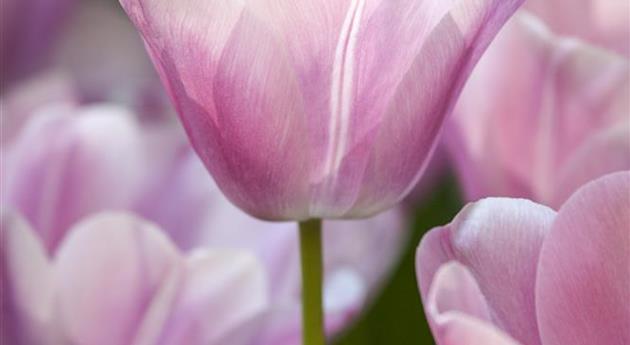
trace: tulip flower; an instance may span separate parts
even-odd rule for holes
[[[525,7],[543,19],[554,31],[563,35],[573,36],[630,57],[630,3],[626,1],[610,0],[527,0]]]
[[[583,186],[556,212],[548,207],[523,199],[489,198],[467,205],[449,225],[431,230],[421,241],[417,254],[417,276],[427,316],[438,345],[524,344],[531,345],[599,344],[622,345],[630,343],[630,306],[628,299],[630,284],[630,170],[607,175]]]
[[[0,25],[2,36],[0,43],[0,61],[2,61],[0,75],[0,80],[3,94],[11,83],[32,73],[39,69],[48,57],[49,51],[73,5],[74,0],[3,0],[2,7]]]
[[[202,164],[189,147],[184,136],[170,123],[140,122],[134,114],[117,106],[99,104],[83,107],[72,107],[66,104],[40,105],[19,133],[14,134],[15,140],[4,147],[0,194],[3,204],[20,212],[29,223],[47,253],[51,257],[63,247],[74,224],[103,211],[112,210],[136,214],[158,225],[184,253],[202,247],[244,251],[253,255],[262,263],[268,286],[268,306],[256,331],[256,340],[246,341],[245,345],[288,345],[300,343],[301,327],[297,316],[300,312],[299,255],[295,229],[291,223],[267,223],[248,216],[234,206],[221,194]],[[404,235],[401,213],[396,209],[367,220],[324,222],[324,239],[326,244],[324,297],[327,332],[332,335],[350,322],[376,290],[396,258]],[[214,312],[208,308],[208,316]],[[3,319],[11,318],[3,313]]]
[[[174,103],[195,149],[223,192],[239,207],[257,217],[276,220],[305,220],[313,218],[348,218],[368,216],[391,206],[400,200],[417,181],[433,149],[443,121],[473,65],[504,22],[523,1],[515,0],[438,1],[434,0],[367,1],[361,0],[331,1],[227,2],[214,0],[201,3],[193,1],[122,0],[121,4],[144,38],[147,48]]]
[[[143,176],[143,154],[139,128],[133,125],[133,117],[123,109],[105,105],[78,109],[66,104],[48,106],[30,121],[6,155],[2,169],[3,180],[2,201],[21,212],[39,232],[48,251],[52,252],[58,245],[71,225],[89,214],[102,210],[131,206],[132,199],[141,187]],[[117,193],[111,192],[112,186],[116,186]]]
[[[142,35],[149,53],[186,129],[193,146],[221,189],[233,203],[251,215],[267,220],[295,220],[300,222],[304,309],[305,345],[323,345],[321,302],[321,218],[358,218],[373,215],[390,207],[402,199],[417,182],[436,144],[443,122],[471,69],[496,33],[524,0],[492,0],[456,1],[425,0],[374,1],[356,0],[335,1],[291,0],[246,2],[207,1],[121,0],[121,4]]]
[[[523,197],[555,207],[560,206],[578,187],[595,178],[614,171],[630,169],[630,62],[626,58],[572,39],[555,36],[536,18],[526,13],[520,13],[507,25],[481,60],[463,92],[447,130],[447,143],[463,185],[466,198],[471,201],[487,196]],[[514,69],[514,61],[519,61],[519,67]]]
[[[2,294],[3,316],[0,339],[6,344],[19,345],[71,344],[84,345],[173,344],[207,345],[240,344],[235,340],[253,339],[256,331],[255,324],[267,307],[266,281],[263,268],[251,254],[225,250],[199,250],[187,255],[182,254],[159,229],[146,221],[124,214],[100,214],[81,221],[70,230],[54,255],[48,255],[43,244],[28,223],[9,211],[3,212],[1,221],[2,241],[2,290],[11,292]]]

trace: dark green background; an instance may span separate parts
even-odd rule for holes
[[[399,264],[392,272],[392,276],[371,306],[367,307],[362,316],[343,334],[337,338],[333,345],[413,345],[434,344],[431,334],[424,316],[424,312],[419,295],[415,275],[415,250],[423,234],[433,227],[449,223],[461,208],[462,204],[455,181],[452,177],[445,177],[420,202],[415,202],[409,213],[412,218],[411,231],[404,253]]]

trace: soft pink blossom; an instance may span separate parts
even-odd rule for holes
[[[133,212],[158,225],[183,252],[202,247],[231,250],[242,250],[254,255],[263,265],[269,284],[269,304],[257,333],[255,345],[299,344],[301,334],[300,313],[299,255],[296,225],[291,223],[266,223],[248,216],[228,202],[216,186],[178,128],[167,122],[142,122],[129,111],[117,106],[102,104],[81,107],[58,103],[40,106],[3,152],[1,199],[3,204],[22,214],[32,226],[47,254],[51,256],[62,246],[74,225],[86,218],[103,211]],[[405,227],[399,210],[392,210],[368,220],[325,222],[324,227],[326,280],[325,285],[325,303],[328,331],[333,334],[357,315],[397,257]]]
[[[123,7],[140,32],[165,86],[173,100],[195,149],[223,192],[240,208],[257,217],[276,220],[303,220],[311,218],[348,218],[369,216],[390,207],[406,195],[420,176],[434,147],[444,119],[475,62],[507,18],[516,10],[523,0],[334,0],[212,1],[121,0]]]
[[[427,316],[438,344],[473,344],[582,345],[593,344],[624,345],[630,343],[630,305],[627,300],[630,293],[630,171],[606,175],[580,188],[557,212],[547,207],[524,199],[490,198],[467,205],[449,225],[434,229],[424,237],[417,251],[417,277]]]
[[[447,144],[468,200],[476,200],[485,196],[525,197],[551,206],[557,207],[581,185],[603,174],[630,168],[630,63],[627,58],[589,45],[576,39],[555,36],[537,19],[528,13],[522,12],[512,18],[480,61],[463,92],[448,125]]]
[[[39,237],[30,225],[11,211],[3,210],[1,217],[2,249],[2,318],[0,338],[3,344],[20,345],[71,344],[78,345],[181,344],[200,345],[247,344],[232,341],[237,334],[240,339],[253,339],[255,334],[253,325],[266,310],[268,302],[266,277],[262,266],[251,254],[235,251],[202,249],[186,255],[181,253],[165,235],[152,224],[125,214],[101,214],[90,217],[73,226],[55,253],[49,256]]]

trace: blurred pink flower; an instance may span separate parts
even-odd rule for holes
[[[62,26],[72,7],[75,0],[3,0],[0,23],[0,31],[2,35],[0,42],[0,69],[0,83],[2,87],[1,94],[8,90],[11,83],[32,73],[43,66],[49,57],[50,50]]]
[[[9,146],[3,147],[2,184],[0,195],[3,204],[22,214],[33,227],[48,255],[53,256],[65,242],[69,230],[80,220],[102,211],[133,212],[159,225],[182,251],[203,247],[246,250],[262,262],[269,282],[269,307],[257,335],[256,345],[299,344],[301,326],[299,322],[300,302],[299,261],[295,223],[266,223],[248,216],[230,204],[219,191],[178,128],[171,123],[153,122],[145,123],[123,108],[104,104],[80,107],[59,103],[40,107]],[[399,210],[391,210],[372,219],[352,222],[324,222],[326,284],[325,295],[328,329],[331,334],[348,323],[375,290],[397,256],[406,229]]]
[[[550,27],[553,31],[563,35],[577,37],[581,39],[628,56],[630,52],[630,2],[623,0],[527,0],[524,7],[542,18]]]
[[[276,220],[303,220],[311,218],[351,218],[369,216],[392,206],[408,193],[420,176],[434,147],[444,119],[474,64],[502,25],[524,0],[424,0],[373,1],[356,0],[209,1],[121,0],[122,5],[141,33],[162,80],[174,102],[195,149],[223,192],[240,208],[257,217]]]
[[[556,345],[588,345],[593,344],[624,345],[630,343],[630,305],[627,300],[630,295],[630,172],[626,171],[604,176],[582,187],[556,212],[545,206],[521,199],[493,198],[470,204],[447,226],[434,229],[423,238],[417,253],[417,277],[427,316],[439,345],[454,344],[478,345],[499,344]]]
[[[548,31],[540,21],[523,11],[509,22],[481,60],[464,90],[447,127],[446,140],[468,200],[476,200],[485,196],[525,197],[557,208],[581,185],[603,174],[620,170],[630,169],[630,75],[629,62],[626,58],[588,45],[572,39],[557,37]]]
[[[2,145],[0,149],[4,150],[6,146],[13,142],[15,138],[21,130],[23,126],[29,119],[42,105],[56,103],[60,104],[73,105],[77,104],[77,96],[72,82],[62,74],[48,71],[39,73],[32,77],[16,83],[0,97],[0,109],[2,109],[2,115],[0,118],[0,142]]]
[[[23,219],[4,209],[1,217],[2,247],[2,318],[0,339],[3,344],[20,345],[69,344],[80,345],[179,344],[202,345],[247,344],[246,339],[253,339],[256,323],[267,307],[266,278],[262,267],[250,253],[222,250],[199,250],[186,255],[179,252],[166,236],[154,225],[125,214],[102,214],[93,216],[73,226],[54,255],[48,255],[38,236]]]

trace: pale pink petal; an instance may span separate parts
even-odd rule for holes
[[[548,193],[543,200],[548,203],[553,198],[554,186],[563,183],[556,178],[558,170],[565,168],[575,154],[590,141],[599,140],[594,138],[612,127],[630,127],[628,115],[630,111],[630,61],[607,51],[570,41],[565,41],[565,45],[570,45],[570,51],[564,56],[554,72],[551,87],[550,101],[553,107],[552,119],[545,130],[549,146],[539,147],[539,153],[546,151],[545,155],[549,162],[540,161],[548,170],[544,172],[548,184],[538,188]],[[630,137],[626,131],[625,137],[625,141],[630,141]],[[599,168],[605,173],[607,168],[603,166]],[[622,161],[614,164],[624,165]],[[562,204],[553,204],[555,208]]]
[[[351,215],[363,215],[378,211],[392,203],[399,201],[418,180],[436,143],[436,139],[441,130],[443,121],[448,114],[471,70],[504,23],[520,5],[522,1],[498,1],[477,0],[473,1],[456,1],[452,7],[427,36],[420,49],[403,75],[385,109],[385,113],[378,127],[374,128],[374,142],[370,149],[370,157],[365,166],[362,189]],[[426,86],[431,85],[430,90]]]
[[[125,214],[100,214],[83,221],[74,227],[66,237],[55,258],[54,281],[57,317],[72,343],[83,344],[124,345],[132,343],[136,337],[145,334],[140,332],[142,323],[147,316],[161,318],[152,314],[152,303],[159,297],[161,306],[171,304],[166,302],[173,299],[175,290],[172,286],[172,280],[183,264],[180,260],[177,251],[166,237],[152,225]],[[163,288],[171,292],[163,296]]]
[[[600,344],[621,345],[630,343],[630,305],[627,300],[630,294],[630,175],[627,171],[607,175],[582,187],[561,208],[550,232],[545,240],[541,251],[536,288],[536,303],[541,337],[544,345],[576,344]]]
[[[561,205],[580,187],[590,181],[604,175],[617,171],[630,170],[630,123],[624,122],[602,131],[585,142],[574,152],[563,168],[558,173],[558,181],[552,202],[553,205]]]
[[[465,266],[453,261],[441,266],[433,278],[429,294],[424,300],[426,313],[432,328],[438,345],[515,345],[519,344],[491,323],[488,305],[471,272]]]
[[[212,222],[215,212],[220,193],[203,165],[187,143],[175,142],[167,139],[165,144],[171,144],[176,150],[172,154],[167,150],[159,150],[160,154],[165,155],[169,158],[166,162],[151,164],[152,173],[148,176],[151,180],[144,192],[134,206],[134,211],[146,219],[156,223],[169,234],[176,245],[182,250],[189,250],[199,245],[199,240],[206,234],[216,232],[225,232],[232,233],[232,231],[225,231],[226,227],[215,227]],[[222,217],[219,213],[216,217]],[[154,159],[149,159],[154,163]]]
[[[224,184],[222,172],[214,175],[218,185],[236,204],[255,216],[272,219],[309,219],[308,200],[310,189],[308,176],[311,166],[308,135],[306,129],[307,119],[296,73],[290,64],[288,55],[281,42],[268,27],[264,26],[249,10],[245,10],[222,54],[214,81],[214,92],[217,122],[221,130],[222,140],[230,140],[220,144],[229,173],[229,184]],[[214,164],[205,159],[206,164]],[[202,158],[209,158],[202,153]]]
[[[534,301],[535,281],[539,250],[546,233],[550,227],[555,215],[554,211],[544,206],[520,199],[505,199],[497,198],[484,200],[467,205],[449,225],[432,230],[422,241],[418,249],[416,266],[421,294],[426,297],[430,283],[437,269],[443,264],[451,260],[456,260],[463,264],[472,273],[488,303],[493,323],[516,339],[527,344],[539,344]]]
[[[72,224],[88,214],[107,208],[122,209],[126,208],[142,183],[141,172],[144,167],[139,129],[132,115],[119,107],[100,105],[78,109],[67,106],[56,105],[43,108],[31,120],[9,152],[11,158],[4,174],[8,187],[2,189],[2,200],[22,213],[41,237],[47,250],[52,253]]]
[[[490,48],[473,74],[455,110],[455,115],[448,127],[448,144],[469,200],[474,200],[486,196],[526,197],[555,207],[560,205],[552,203],[556,186],[561,183],[557,174],[581,145],[599,132],[626,119],[629,109],[628,95],[629,63],[623,58],[571,38],[555,37],[538,19],[523,11],[513,19]],[[519,69],[512,68],[514,59],[519,60]]]
[[[235,204],[255,215],[270,218],[307,218],[308,156],[304,149],[305,115],[296,75],[289,63],[288,53],[271,28],[267,27],[254,11],[243,9],[243,3],[238,1],[180,2],[175,6],[169,1],[122,1],[127,12],[143,35],[155,63],[174,100],[193,145],[221,188]]]
[[[239,252],[223,250],[209,251],[200,250],[193,253],[187,261],[186,277],[176,300],[174,309],[163,330],[163,335],[158,344],[176,344],[205,345],[212,344],[221,345],[220,340],[236,331],[255,318],[267,308],[268,298],[266,276],[262,267],[254,257],[244,252]]]
[[[521,12],[511,19],[490,46],[476,67],[462,93],[449,124],[446,141],[457,166],[459,174],[463,179],[467,200],[474,201],[486,196],[494,196],[527,197],[533,167],[536,157],[531,143],[538,138],[538,124],[543,120],[543,114],[539,111],[542,101],[542,90],[548,70],[546,66],[552,58],[552,49],[550,32],[536,18]],[[513,62],[517,58],[519,62],[519,69],[513,69]]]
[[[1,301],[2,305],[0,328],[0,341],[7,344],[24,345],[38,343],[52,336],[47,330],[51,320],[51,303],[52,299],[51,270],[47,254],[40,240],[27,223],[14,212],[2,209],[0,217],[0,228],[2,241],[0,241],[2,297]]]

